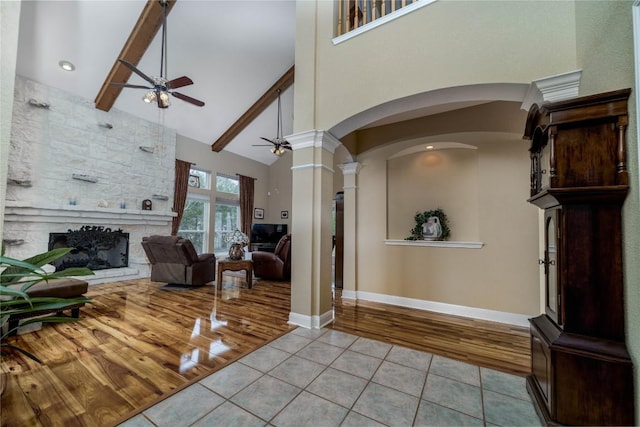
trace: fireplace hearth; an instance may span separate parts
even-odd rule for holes
[[[78,230],[69,230],[65,233],[49,233],[49,250],[64,247],[70,247],[75,248],[66,255],[52,263],[56,268],[56,272],[72,267],[84,267],[93,270],[98,270],[128,267],[129,257],[129,233],[125,233],[120,229],[114,230],[100,226],[83,226]]]

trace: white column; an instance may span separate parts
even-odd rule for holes
[[[285,137],[293,147],[292,186],[292,262],[290,323],[309,328],[321,328],[333,320],[331,263],[332,243],[332,233],[331,228],[333,196],[333,155],[340,142],[327,132],[313,130]]]
[[[357,175],[361,167],[361,163],[353,162],[340,165],[344,178],[344,238],[343,261],[343,286],[342,297],[346,298],[357,299],[357,294],[357,234],[356,222],[357,214]]]

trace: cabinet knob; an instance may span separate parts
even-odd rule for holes
[[[539,259],[538,262],[539,265],[544,265],[545,263],[545,261],[541,259]]]
[[[555,260],[551,260],[547,263],[550,265],[555,265],[556,263],[556,261]]]

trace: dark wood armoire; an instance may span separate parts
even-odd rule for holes
[[[627,105],[630,89],[616,91],[534,106],[529,110],[524,137],[531,140],[531,193],[528,201],[544,210],[545,259],[538,260],[545,273],[545,313],[530,320],[532,371],[526,385],[538,411],[548,425],[634,425],[634,404],[633,367],[625,342],[621,210],[629,188],[627,171],[625,134],[628,120]]]

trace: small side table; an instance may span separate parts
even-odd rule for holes
[[[222,288],[222,279],[223,271],[235,271],[246,270],[246,279],[248,288],[251,289],[252,287],[253,269],[253,265],[252,260],[240,259],[242,260],[233,260],[229,258],[218,260],[217,286],[220,291]]]

